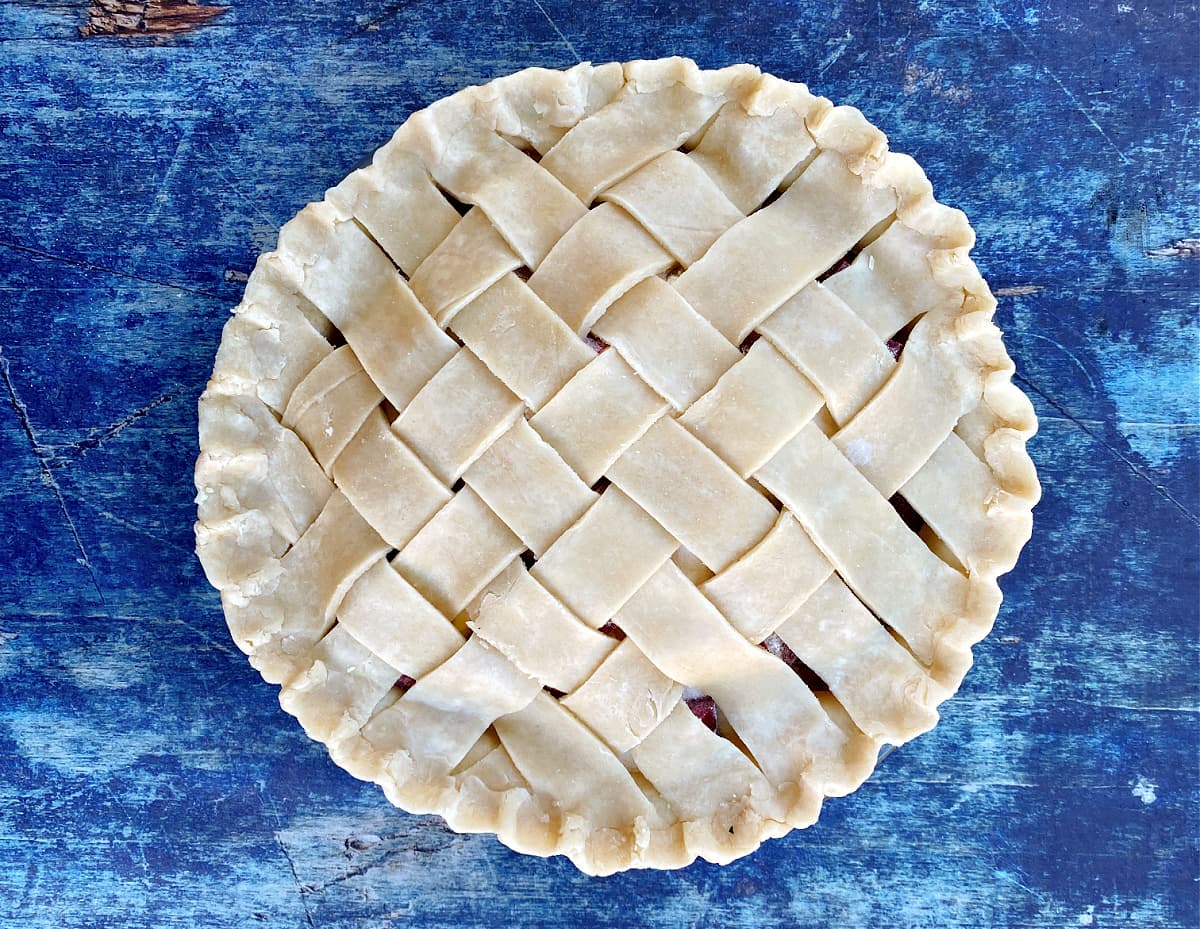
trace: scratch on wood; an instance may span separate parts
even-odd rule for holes
[[[177,388],[136,409],[108,426],[90,429],[87,436],[74,442],[59,444],[47,444],[38,442],[35,451],[45,462],[48,468],[62,469],[83,457],[88,452],[103,445],[156,408],[173,400],[183,393],[183,388]]]
[[[1081,360],[1072,352],[1059,342],[1049,337],[1041,335],[1037,333],[1024,333],[1027,337],[1043,341],[1055,347],[1068,357],[1073,364],[1080,370],[1086,379],[1090,388],[1094,394],[1097,390],[1097,385],[1094,379]]]
[[[823,77],[826,71],[840,60],[853,41],[852,30],[846,29],[843,36],[826,41],[826,45],[834,45],[833,49],[818,65],[818,75]]]
[[[1106,420],[1057,417],[1042,415],[1038,417],[1039,423],[1062,422],[1069,422],[1077,425],[1081,424],[1097,426],[1102,426],[1109,422],[1120,429],[1145,428],[1188,431],[1200,430],[1200,423],[1192,422],[1173,422],[1138,420]]]
[[[1036,55],[1028,44],[1001,13],[994,4],[988,2],[987,6],[1000,24],[1035,62],[1044,74],[1048,76],[1075,108],[1096,131],[1125,164],[1130,164],[1130,160],[1093,116],[1089,110],[1085,108],[1075,95],[1057,75],[1041,61],[1036,59]]]
[[[401,2],[391,4],[373,17],[359,21],[355,28],[326,44],[324,51],[355,38],[368,32],[378,31],[383,24],[405,10],[412,5],[413,0],[401,0]]]
[[[309,929],[315,929],[313,920],[306,897],[306,885],[300,884],[294,861],[277,831],[274,835],[277,844],[286,861],[300,897],[306,920]]]
[[[300,886],[301,894],[320,894],[329,888],[366,874],[380,862],[370,862],[365,864],[352,866],[340,875],[320,884],[307,884]]]
[[[1165,258],[1195,258],[1200,257],[1200,238],[1183,238],[1174,240],[1164,245],[1146,250],[1147,257],[1160,259]]]
[[[428,834],[413,835],[408,832],[382,836],[373,835],[360,837],[352,836],[346,839],[343,844],[347,857],[353,857],[353,853],[375,851],[375,856],[369,860],[349,866],[344,872],[323,882],[303,885],[302,892],[310,894],[320,894],[329,888],[366,874],[376,868],[385,865],[396,856],[406,852],[421,855],[433,855],[461,842],[461,837],[447,829]]]
[[[158,535],[136,524],[124,519],[109,511],[100,509],[92,511],[99,517],[131,531],[151,539],[164,545],[170,546],[191,555],[194,549],[168,537]],[[64,493],[64,497],[81,506],[88,508],[88,502],[75,495]]]
[[[307,926],[311,929],[315,929],[313,918],[308,904],[306,886],[301,883],[292,857],[281,837],[280,830],[281,823],[277,811],[265,792],[264,786],[260,783],[258,787],[258,793],[262,809],[269,817],[274,826],[273,835],[277,845],[287,864],[302,905]]]
[[[1038,900],[1043,902],[1047,899],[1044,894],[1034,890],[1021,881],[1010,872],[998,868],[993,870],[993,875],[998,878],[1008,882],[1024,891]],[[1022,877],[1026,876],[1022,873]]]
[[[161,396],[149,403],[137,408],[116,422],[87,438],[75,443],[75,447],[81,450],[93,448],[114,437],[156,408],[174,399],[182,393],[182,389],[176,389]]]
[[[50,488],[56,499],[68,530],[75,543],[80,555],[79,562],[87,570],[102,604],[106,603],[104,594],[78,531],[67,507],[63,493],[53,474],[45,451],[37,439],[27,407],[18,394],[11,376],[10,365],[0,345],[0,376],[3,380],[10,402],[19,420],[30,445],[31,450],[38,461],[41,472],[43,483]]]
[[[177,625],[190,631],[206,643],[205,648],[239,659],[243,657],[239,651],[221,641],[214,638],[202,629],[182,620],[173,619],[166,621],[173,625]]]
[[[57,457],[60,450],[70,450],[76,459],[112,439],[156,408],[173,400],[182,394],[182,389],[175,389],[140,407],[108,426],[91,430],[87,437],[65,445],[39,445],[50,467],[63,467],[70,463],[70,459]]]
[[[1046,288],[1040,285],[1028,284],[1023,284],[999,288],[994,291],[994,295],[998,297],[1008,297],[1032,295],[1043,291]]]
[[[171,205],[170,192],[180,167],[191,148],[191,142],[195,126],[195,122],[188,122],[183,125],[173,151],[156,189],[151,208],[142,221],[142,232],[139,243],[127,258],[127,266],[133,274],[139,270],[148,251],[156,240],[153,230],[165,206]]]
[[[196,0],[97,0],[92,0],[87,12],[87,23],[79,29],[83,37],[104,36],[171,35],[190,31],[205,25],[227,11],[227,6],[200,6]]]
[[[227,160],[227,154],[219,151],[215,145],[205,143],[204,147],[210,156],[205,164],[219,175],[231,191],[240,197],[263,223],[262,246],[274,242],[282,222],[267,215],[259,205],[259,198],[242,193],[239,180],[221,167],[222,163]],[[323,52],[352,37],[348,36],[343,39],[330,43],[324,47]],[[412,1],[405,0],[405,6]],[[259,250],[269,250],[264,247]]]
[[[61,262],[91,272],[96,272],[176,290],[225,302],[226,298],[210,292],[122,271],[90,263],[82,260],[56,254],[9,241],[0,240],[0,247],[27,254],[41,260]]]
[[[582,63],[583,60],[573,45],[551,17],[539,0],[532,0],[533,3],[553,29],[559,38],[575,58],[577,62]]]

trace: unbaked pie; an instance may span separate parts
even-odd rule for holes
[[[1039,485],[1024,446],[1037,424],[992,320],[995,301],[967,253],[975,237],[963,214],[936,202],[923,172],[860,114],[744,64],[711,72],[673,59],[522,72],[459,92],[412,116],[372,160],[282,227],[276,252],[262,256],[226,329],[200,409],[197,548],[236,641],[310,735],[353,775],[376,782],[404,810],[439,813],[456,831],[492,833],[521,853],[563,854],[588,873],[728,861],[817,818],[823,798],[853,792],[871,772],[881,751],[931,729],[997,616],[998,582],[1028,538]]]

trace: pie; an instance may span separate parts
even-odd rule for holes
[[[1037,423],[992,319],[996,303],[968,254],[975,236],[963,213],[935,202],[923,171],[860,114],[745,64],[709,72],[679,58],[521,72],[459,92],[412,116],[372,159],[282,227],[276,252],[262,255],[226,328],[200,408],[197,549],[236,642],[310,736],[326,744],[334,761],[408,811],[440,813],[455,831],[493,833],[518,852],[565,856],[589,874],[733,860],[817,818],[823,798],[851,793],[870,775],[883,748],[930,730],[998,614],[999,584],[1028,538],[1039,485],[1025,446]]]

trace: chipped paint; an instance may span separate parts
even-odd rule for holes
[[[87,12],[87,23],[78,30],[82,36],[163,36],[189,32],[208,24],[228,10],[227,6],[202,6],[195,0],[92,0]]]
[[[1156,789],[1158,785],[1139,775],[1136,783],[1133,787],[1131,793],[1145,805],[1150,805],[1156,802],[1157,798]]]
[[[1146,250],[1147,257],[1154,258],[1195,258],[1200,257],[1200,238],[1182,238],[1171,241],[1165,245]]]
[[[963,104],[971,100],[973,92],[971,87],[964,83],[954,84],[946,81],[944,68],[930,68],[920,63],[914,62],[907,65],[904,72],[903,93],[908,96],[924,92],[954,103]]]
[[[1195,355],[1182,354],[1168,362],[1148,350],[1145,339],[1131,335],[1107,340],[1094,348],[1098,361],[1097,368],[1104,391],[1115,407],[1114,427],[1137,456],[1156,469],[1169,468],[1188,448],[1178,440],[1183,436],[1200,437],[1200,420],[1195,399],[1200,396],[1200,370]],[[1152,337],[1157,340],[1174,340],[1197,349],[1200,340],[1194,322],[1164,320]],[[1164,384],[1172,384],[1172,389],[1164,390]]]

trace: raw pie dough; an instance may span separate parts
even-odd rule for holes
[[[729,861],[817,818],[822,798],[853,792],[872,771],[883,743],[899,744],[931,728],[998,613],[1002,575],[1028,538],[1039,485],[1024,446],[1037,424],[992,320],[995,301],[967,253],[975,237],[963,213],[935,202],[923,171],[859,113],[746,65],[705,72],[686,59],[528,70],[459,92],[412,116],[373,159],[283,226],[276,251],[262,256],[226,329],[200,409],[197,549],[238,644],[311,736],[354,776],[376,782],[404,810],[440,813],[456,831],[492,833],[521,853],[566,855],[587,873]]]

